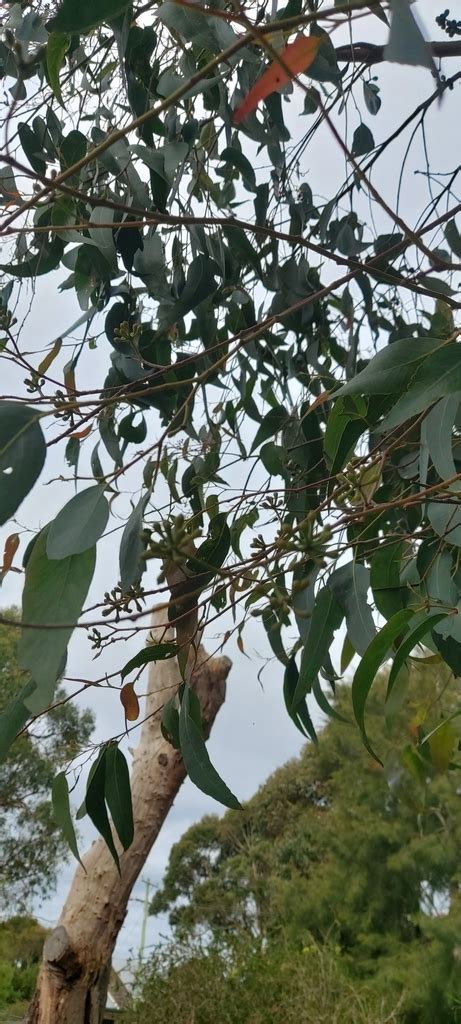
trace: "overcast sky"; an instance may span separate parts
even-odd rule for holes
[[[244,633],[246,657],[239,652],[233,639],[225,650],[233,662],[225,705],[218,717],[209,742],[210,757],[229,786],[242,801],[251,796],[272,770],[300,751],[300,737],[284,711],[282,695],[282,667],[274,661],[267,665],[259,683],[257,676],[270,653],[258,620],[252,620]],[[372,73],[378,76],[383,105],[374,119],[365,110],[358,90],[359,108],[377,143],[385,139],[398,122],[433,90],[430,75],[426,70],[380,64]],[[55,284],[66,275],[61,273],[38,281],[31,311],[23,329],[22,344],[31,354],[40,352],[81,314],[70,290],[58,294]],[[183,787],[141,876],[158,885],[166,866],[169,850],[189,825],[208,812],[222,813],[219,807],[187,782]],[[34,532],[48,521],[73,494],[72,484],[51,482],[63,472],[61,447],[51,448],[38,485],[19,510],[17,520],[21,527]],[[434,104],[426,119],[426,138],[430,166],[441,175],[459,162],[459,93],[448,96],[441,106]],[[300,159],[300,179],[309,183],[318,202],[331,197],[336,186],[344,177],[344,160],[331,141],[327,128],[323,128]],[[420,132],[408,153],[400,204],[401,214],[412,225],[429,199],[425,157]],[[139,639],[129,642],[123,651],[112,649],[94,666],[85,633],[78,630],[71,641],[67,671],[70,676],[93,678],[103,670],[114,671],[140,647]],[[96,740],[104,740],[124,727],[117,693],[98,690],[84,696],[97,715]],[[101,543],[95,576],[87,604],[91,604],[117,582],[118,533]],[[383,191],[390,206],[396,207],[398,178],[408,140],[408,134],[380,159],[374,181]],[[144,889],[141,880],[134,890],[130,910],[117,947],[117,965],[138,949]],[[82,387],[97,386],[107,364],[107,349],[100,341],[97,352],[89,353],[77,370],[77,384]],[[55,920],[74,871],[72,862],[60,870],[58,892],[37,910],[40,918],[50,924]],[[444,5],[422,0],[417,4],[429,39],[442,38],[433,20]],[[304,100],[298,89],[285,110],[294,141],[300,134],[298,116]],[[3,586],[2,606],[20,602],[21,577],[10,573]],[[385,30],[375,17],[362,22],[361,39],[385,40]],[[18,377],[2,360],[2,391],[19,394]],[[152,944],[165,929],[165,921],[148,920],[147,944]],[[360,113],[349,104],[346,113],[349,140],[360,121]],[[393,229],[385,214],[372,211],[381,231]],[[204,640],[210,652],[219,644],[218,627]],[[370,223],[371,209],[363,193],[362,214],[366,223]],[[20,310],[24,316],[32,297],[30,291],[21,297]],[[445,61],[444,72],[452,75],[460,61]],[[66,348],[61,361],[52,367],[56,374],[73,350]],[[92,836],[91,828],[82,828],[83,846]],[[23,534],[19,556],[23,554],[29,535]],[[0,531],[1,548],[11,528]],[[240,212],[251,219],[252,205]],[[155,585],[154,571],[145,585]],[[41,356],[31,355],[31,362],[37,365]],[[261,168],[266,162],[265,152],[259,158]],[[124,512],[123,499],[114,509]],[[303,118],[306,131],[312,119]],[[140,485],[136,474],[133,485]]]

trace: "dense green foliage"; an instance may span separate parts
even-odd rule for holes
[[[58,688],[56,695],[57,705],[46,719],[31,723],[14,745],[9,757],[0,767],[0,900],[3,914],[10,913],[15,906],[29,907],[34,896],[46,894],[54,886],[58,867],[67,853],[67,846],[53,816],[50,795],[51,784],[58,769],[63,768],[89,743],[94,717],[90,711],[80,712],[71,702],[59,703],[65,699],[65,691]],[[0,712],[18,697],[27,683],[27,675],[18,667],[16,655],[17,628],[0,625]],[[17,620],[17,609],[5,609],[6,618]]]
[[[382,702],[386,691],[383,679],[370,706],[370,735],[381,747],[385,768],[380,768],[364,749],[353,726],[331,720],[321,733],[320,742],[273,774],[239,815],[209,816],[190,828],[172,850],[166,877],[152,904],[153,912],[169,910],[174,940],[154,957],[135,1020],[185,1022],[207,1023],[213,1019],[234,1022],[317,1020],[393,1020],[407,1024],[454,1024],[459,1018],[461,996],[459,867],[461,856],[461,796],[458,770],[440,774],[421,764],[410,777],[401,764],[413,756],[409,742],[415,731],[445,718],[458,698],[453,684],[447,689],[433,671],[418,671],[408,691],[404,713],[390,726],[384,746],[382,736]],[[350,716],[350,690],[341,690],[335,708]]]
[[[304,735],[314,735],[305,700],[311,692],[325,710],[323,684],[343,673],[354,653],[361,659],[353,681],[353,714],[367,744],[367,700],[377,671],[389,652],[396,660],[387,703],[398,699],[407,658],[421,640],[457,674],[461,674],[460,474],[461,366],[456,289],[461,257],[457,189],[459,158],[453,139],[461,74],[457,22],[422,0],[289,1],[284,5],[146,1],[64,0],[52,4],[8,3],[0,59],[9,102],[1,126],[8,141],[0,167],[1,230],[8,242],[1,266],[1,359],[8,376],[0,412],[0,523],[8,530],[2,579],[23,537],[22,516],[33,543],[24,552],[23,623],[17,657],[34,681],[17,708],[16,724],[47,711],[62,670],[71,633],[79,618],[99,659],[93,682],[111,682],[106,698],[119,699],[120,674],[107,675],[103,657],[116,641],[137,635],[142,649],[151,602],[168,601],[164,626],[175,625],[175,642],[153,644],[151,659],[177,655],[183,678],[177,697],[164,711],[164,730],[181,751],[192,781],[230,807],[239,802],[211,765],[201,733],[200,711],[188,689],[200,630],[208,626],[244,646],[248,618],[257,617],[283,674],[287,710]],[[242,117],[241,104],[274,60],[273,74],[306,71],[308,76],[266,95]],[[94,825],[108,837],[104,758],[90,781]],[[299,30],[320,40],[315,59],[293,63],[290,46]],[[46,523],[39,518],[50,473],[63,490]],[[59,779],[59,813],[74,848],[66,788]],[[98,550],[106,558],[103,587],[89,597]],[[43,304],[59,311],[59,334],[39,317]],[[330,661],[333,638],[347,633],[340,666]],[[111,755],[116,789],[127,773],[123,759]],[[132,826],[128,799],[116,831],[129,836]],[[131,688],[138,685],[137,663],[121,674]],[[4,751],[15,735],[11,728],[1,737]],[[414,8],[428,18],[422,33]],[[65,320],[57,292],[69,303]]]
[[[32,918],[19,916],[10,918],[0,923],[0,1021],[8,1021],[21,1018],[33,993],[44,940],[47,931]]]

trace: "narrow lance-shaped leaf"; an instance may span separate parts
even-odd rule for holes
[[[53,813],[56,823],[60,828],[73,855],[79,862],[83,866],[80,856],[74,828],[71,815],[69,797],[69,791],[68,784],[65,772],[60,772],[54,779],[52,785],[52,801]]]
[[[133,840],[134,832],[133,812],[129,772],[126,760],[117,744],[111,744],[106,748],[105,767],[105,798],[119,839],[124,849],[128,849]]]
[[[386,700],[388,700],[397,678],[399,672],[407,658],[416,645],[441,621],[447,617],[448,612],[443,611],[425,616],[422,622],[418,622],[408,633],[396,652],[389,675]]]
[[[331,645],[334,633],[339,627],[343,619],[343,611],[331,590],[327,587],[323,587],[318,593],[315,602],[312,615],[311,626],[302,655],[298,682],[293,697],[294,707],[310,690],[313,682],[322,666],[325,657]]]
[[[240,809],[240,803],[221,778],[212,764],[206,748],[201,726],[199,699],[186,683],[183,690],[179,718],[179,735],[181,752],[186,770],[192,782],[203,792],[228,807],[234,809]]]
[[[367,699],[378,670],[388,654],[390,647],[397,637],[406,631],[409,623],[415,614],[414,609],[402,609],[391,618],[374,638],[369,645],[355,673],[352,685],[352,701],[355,718],[361,730],[365,744],[370,752],[375,756],[368,742],[365,727],[365,708]]]
[[[105,801],[107,747],[105,747],[97,762],[94,772],[89,779],[85,799],[85,809],[92,822],[104,840],[114,860],[118,871],[120,872],[120,862],[113,838]]]
[[[315,730],[307,705],[306,698],[303,698],[297,705],[293,706],[293,698],[296,688],[298,682],[299,674],[295,659],[292,657],[289,661],[285,671],[283,690],[285,705],[288,713],[297,728],[303,736],[316,742],[317,738]]]
[[[139,584],[147,563],[142,556],[146,546],[142,536],[142,528],[144,512],[149,499],[149,494],[145,494],[139,501],[132,511],[123,531],[119,553],[120,575],[122,589],[125,593],[130,587]]]
[[[244,119],[256,108],[259,102],[291,81],[293,77],[306,71],[314,61],[322,41],[322,36],[313,36],[307,37],[301,33],[294,42],[288,44],[280,53],[280,58],[289,70],[285,70],[279,62],[273,61],[265,72],[261,75],[244,100],[234,112],[233,119],[235,124],[238,124]]]

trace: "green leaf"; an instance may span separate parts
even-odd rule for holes
[[[31,713],[24,703],[26,698],[30,696],[34,689],[34,684],[32,680],[25,684],[14,698],[5,708],[0,715],[0,765],[5,761],[10,748],[19,732],[31,716]]]
[[[111,815],[112,820],[121,844],[124,850],[128,849],[133,841],[134,831],[133,813],[129,773],[126,759],[117,744],[111,744],[106,748],[105,763],[105,799]]]
[[[457,491],[453,496],[452,501],[437,501],[428,502],[426,509],[428,518],[436,534],[445,539],[448,543],[461,547],[461,507],[459,503],[459,495]]]
[[[219,273],[219,268],[216,262],[208,257],[201,254],[192,260],[189,266],[185,285],[178,299],[171,309],[167,314],[166,321],[162,317],[161,325],[163,329],[185,316],[189,312],[195,309],[202,301],[215,292],[217,288],[216,277]]]
[[[384,56],[387,61],[410,65],[427,67],[438,78],[437,70],[429,48],[410,8],[410,0],[390,0],[391,16],[389,39],[384,51]]]
[[[379,427],[380,432],[392,430],[408,419],[426,409],[442,397],[461,391],[461,345],[452,343],[429,356],[416,370],[412,379],[410,388],[399,400],[382,422]]]
[[[102,23],[111,21],[118,15],[128,10],[131,5],[131,0],[77,0],[63,0],[55,16],[47,24],[48,31],[64,33],[84,33]]]
[[[449,479],[457,474],[457,470],[452,453],[453,429],[461,398],[461,394],[455,394],[444,397],[437,403],[424,419],[421,430],[421,441],[426,444],[435,469],[442,480]]]
[[[388,544],[385,540],[374,553],[372,558],[371,565],[370,581],[374,600],[377,609],[386,619],[390,619],[395,613],[403,608],[403,597],[404,589],[401,585],[400,576],[400,569],[405,547],[404,543],[400,541]]]
[[[54,692],[56,682],[64,667],[68,643],[81,612],[93,575],[96,557],[95,548],[57,561],[48,559],[46,552],[48,528],[44,528],[39,535],[33,547],[27,564],[22,602],[22,621],[33,628],[22,627],[18,647],[18,662],[21,668],[29,671],[36,685],[36,690],[25,701],[27,707],[35,714],[40,712],[49,704]]]
[[[356,157],[367,154],[375,148],[375,144],[372,132],[370,130],[363,122],[357,128],[354,133],[352,145],[352,155]]]
[[[200,721],[200,705],[197,696],[186,683],[183,691],[179,716],[179,728],[180,748],[185,767],[191,781],[203,792],[228,807],[234,809],[241,809],[241,805],[218,774],[211,762],[204,741]]]
[[[291,657],[288,663],[284,675],[284,681],[283,690],[285,705],[288,713],[297,728],[303,736],[310,739],[316,743],[317,737],[311,717],[308,710],[306,699],[304,697],[295,707],[293,704],[293,698],[298,683],[299,675],[295,659]]]
[[[231,538],[230,531],[228,526],[226,513],[219,513],[210,521],[207,538],[198,548],[196,552],[186,563],[186,575],[193,577],[202,574],[200,580],[191,579],[192,589],[196,589],[199,582],[202,587],[207,585],[216,574],[216,570],[221,567],[229,551]]]
[[[445,237],[448,244],[457,257],[461,259],[461,236],[458,230],[455,219],[453,218],[447,222],[444,231]]]
[[[281,406],[277,406],[269,411],[263,419],[257,431],[251,447],[251,452],[255,451],[257,447],[269,438],[273,438],[275,434],[279,433],[283,428],[289,419],[289,415],[285,408]]]
[[[49,82],[53,92],[59,103],[63,106],[63,102],[61,90],[59,72],[64,63],[66,53],[69,47],[71,39],[69,34],[57,32],[52,32],[48,37],[46,49],[46,62]]]
[[[161,660],[165,660],[177,656],[178,652],[178,647],[175,643],[170,642],[158,643],[149,644],[128,661],[120,673],[123,680],[130,672],[147,664]]]
[[[80,492],[68,502],[51,523],[48,530],[47,549],[47,555],[49,559],[58,560],[82,553],[95,545],[103,533],[109,517],[109,506],[104,493],[104,485],[95,485]]]
[[[248,159],[243,153],[236,149],[231,147],[227,147],[221,153],[219,159],[228,163],[241,172],[243,183],[248,190],[256,193],[256,179],[254,170],[252,165]]]
[[[14,514],[39,477],[45,461],[46,453],[46,443],[39,421],[40,417],[37,411],[19,403],[3,400],[0,407],[0,525],[5,524]]]
[[[328,586],[332,591],[343,610],[346,618],[347,632],[351,643],[357,654],[363,655],[376,633],[371,609],[367,601],[367,593],[370,586],[370,571],[362,564],[354,560],[333,572],[328,579]]]
[[[142,536],[142,528],[144,513],[150,497],[148,492],[139,501],[132,511],[123,531],[120,547],[119,556],[121,587],[124,592],[139,584],[146,567],[146,561],[142,556],[147,544]]]
[[[413,609],[402,609],[392,617],[372,640],[355,673],[352,685],[352,701],[355,718],[361,730],[365,744],[370,753],[375,756],[368,742],[365,727],[365,708],[367,699],[376,675],[382,663],[388,654],[390,646],[399,635],[406,631],[409,623],[415,613]]]
[[[439,338],[410,338],[397,341],[380,350],[364,369],[339,389],[335,394],[335,398],[349,394],[398,394],[402,393],[413,377],[420,363],[443,346],[444,342]]]
[[[379,87],[375,82],[369,81],[363,81],[363,94],[366,106],[370,114],[374,116],[378,113],[381,106],[381,99],[379,95]]]
[[[367,423],[366,419],[350,412],[350,402],[339,398],[335,403],[328,417],[324,437],[324,449],[325,457],[330,467],[330,473],[333,479],[349,460],[355,449],[357,441],[367,428]]]
[[[98,759],[93,773],[89,775],[85,799],[85,809],[93,824],[104,840],[113,858],[119,873],[120,867],[119,857],[114,842],[105,801],[106,783],[107,752],[110,747],[104,747],[101,755]]]
[[[263,612],[262,617],[262,621],[270,645],[273,652],[276,657],[282,664],[287,665],[288,658],[282,643],[281,634],[281,625],[274,612],[271,607],[266,607]]]
[[[311,626],[311,619],[315,601],[315,583],[320,568],[312,562],[295,567],[293,575],[292,600],[292,606],[301,640],[306,643]]]
[[[70,810],[69,791],[68,784],[65,772],[63,771],[53,778],[51,794],[53,813],[56,823],[61,830],[72,853],[79,863],[83,866],[80,856]]]
[[[430,631],[440,622],[448,616],[449,612],[439,612],[426,615],[422,622],[418,622],[412,627],[402,643],[396,651],[391,669],[389,674],[387,690],[386,702],[389,698],[400,670],[411,652]]]
[[[18,124],[18,134],[22,148],[31,166],[38,174],[42,175],[46,174],[46,161],[43,155],[38,138],[35,133],[25,121]]]
[[[323,587],[318,593],[314,605],[311,622],[311,627],[302,654],[298,681],[293,700],[296,706],[309,691],[316,677],[331,646],[334,634],[341,624],[344,616],[343,611],[332,591],[327,587]]]
[[[163,708],[161,718],[161,730],[164,737],[175,749],[180,750],[179,725],[179,713],[177,705],[177,698],[175,696],[166,702]]]

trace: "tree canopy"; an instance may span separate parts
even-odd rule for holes
[[[172,1000],[171,1019],[178,1024],[193,1010],[199,1024],[223,1013],[226,999],[233,1003],[228,1019],[246,1021],[297,1019],[290,1000],[305,998],[312,972],[321,974],[329,963],[332,975],[330,994],[318,994],[324,983],[313,979],[310,1012],[313,1019],[323,1020],[322,998],[330,999],[330,1012],[334,1015],[335,988],[350,985],[357,1001],[352,1019],[360,1020],[359,999],[365,999],[371,1021],[380,1007],[401,1024],[457,1021],[461,988],[458,946],[460,912],[458,887],[461,834],[461,810],[458,772],[407,775],[399,757],[415,728],[427,727],[458,703],[456,689],[427,668],[413,675],[403,711],[386,736],[384,770],[369,757],[352,725],[331,719],[322,731],[320,744],[307,746],[301,755],[275,772],[238,815],[209,816],[190,828],[172,849],[166,875],[150,906],[153,913],[169,911],[173,934],[147,967],[146,991],[140,1000],[139,1019],[166,1019],[168,999]],[[369,707],[370,735],[376,742],[382,735],[382,704],[387,680],[381,677]],[[344,716],[351,713],[350,689],[340,688],[334,708]],[[212,992],[208,1018],[199,993],[209,973]],[[188,980],[189,1009],[180,1009],[181,971]],[[223,980],[222,1009],[213,985],[214,973]],[[231,982],[235,974],[246,994],[242,1006]],[[273,1015],[262,1011],[267,999],[274,1002]],[[287,969],[293,972],[289,986],[283,984]]]
[[[177,656],[183,679],[178,695],[161,710],[164,728],[197,786],[231,807],[239,802],[209,761],[200,727],[200,709],[189,684],[200,634],[208,627],[245,650],[245,627],[251,615],[259,619],[284,679],[286,709],[304,736],[315,737],[306,699],[311,694],[328,713],[327,690],[357,656],[352,692],[354,718],[367,746],[367,699],[383,659],[394,657],[386,701],[388,712],[400,701],[409,657],[421,642],[452,671],[461,674],[459,545],[461,351],[457,321],[461,241],[457,223],[459,162],[448,125],[456,123],[461,49],[459,22],[424,2],[363,0],[328,5],[317,0],[289,0],[285,7],[227,2],[66,0],[50,4],[8,3],[0,59],[9,102],[4,115],[0,183],[4,247],[1,300],[2,358],[7,384],[0,409],[0,523],[6,526],[3,579],[22,545],[24,581],[18,663],[32,678],[0,730],[4,750],[17,729],[52,706],[74,627],[84,630],[99,660],[91,680],[122,700],[120,735],[99,751],[82,810],[106,836],[108,809],[122,843],[131,830],[126,764],[117,743],[126,724],[138,722],[141,671],[146,662]],[[113,644],[139,634],[139,654],[114,672],[105,672],[104,657]],[[165,603],[165,638],[142,650],[148,609],[154,601]],[[58,777],[55,810],[75,851],[66,777]],[[39,309],[59,307],[58,292],[68,302],[69,321],[55,333],[52,316],[41,322]],[[50,473],[63,491],[56,508],[42,514]],[[105,561],[104,583],[90,592],[98,550]],[[343,637],[342,656],[332,663],[333,638]]]

